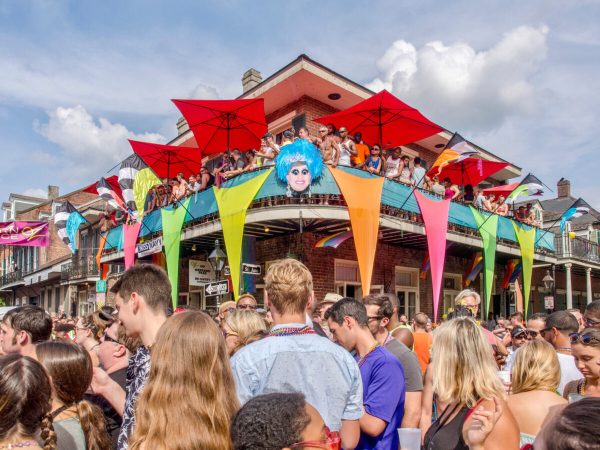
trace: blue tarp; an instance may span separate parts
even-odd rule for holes
[[[416,213],[420,212],[414,195],[410,195],[411,188],[403,184],[385,179],[382,194],[382,205],[385,205]],[[219,212],[212,188],[204,191],[193,195],[189,204],[189,212],[186,216],[185,222]],[[449,223],[473,229],[478,228],[468,206],[453,202],[450,206],[449,217]],[[278,180],[274,170],[267,178],[257,195],[255,199],[277,196],[286,196],[286,185]],[[340,191],[329,170],[324,170],[322,176],[311,185],[312,194],[324,194],[339,195]],[[154,211],[144,218],[140,233],[142,237],[162,230],[161,216],[160,211]],[[497,238],[517,243],[511,219],[504,217],[499,217]],[[554,251],[554,233],[538,230],[537,235],[542,237],[536,246],[542,248]],[[262,171],[255,171],[240,175],[224,183],[221,187],[231,187],[236,186],[258,175]],[[110,249],[117,247],[122,233],[120,226],[109,231],[105,248]],[[364,171],[347,167],[339,169],[363,177],[372,177],[376,176]]]

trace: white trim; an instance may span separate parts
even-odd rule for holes
[[[292,119],[298,115],[296,110],[294,110],[289,113],[279,118],[268,124],[268,130],[274,135],[284,131],[290,127]]]

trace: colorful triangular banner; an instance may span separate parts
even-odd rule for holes
[[[485,290],[484,294],[485,300],[485,312],[486,318],[489,311],[490,302],[493,288],[495,268],[495,260],[497,237],[497,229],[499,216],[496,214],[488,214],[484,215],[471,206],[470,208],[473,216],[477,224],[483,243],[484,269],[484,284]]]

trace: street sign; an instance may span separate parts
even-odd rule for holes
[[[229,293],[229,283],[227,280],[217,281],[218,282],[209,283],[204,285],[204,291],[206,297],[220,295]]]
[[[255,275],[260,275],[261,273],[261,265],[253,264],[242,263],[242,273],[246,274]]]
[[[152,254],[158,253],[162,251],[163,244],[162,235],[153,239],[137,244],[137,249],[138,257],[143,257],[148,256]]]
[[[225,276],[229,276],[231,275],[230,271],[230,267],[228,266],[224,266],[223,271],[223,275]]]
[[[554,297],[552,296],[545,296],[544,299],[545,309],[554,309]]]
[[[97,280],[96,283],[96,292],[99,293],[106,293],[107,289],[107,281],[105,280]]]

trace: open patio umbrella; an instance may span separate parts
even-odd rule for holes
[[[261,138],[267,131],[267,127],[264,110],[264,99],[258,98],[256,99],[222,100],[172,100],[183,115],[193,133],[199,148],[203,155],[222,153],[237,147],[242,151],[259,148]]]
[[[464,186],[468,184],[474,187],[487,178],[511,164],[507,162],[496,162],[484,160],[476,158],[467,158],[465,160],[447,165],[442,168],[439,177],[440,181],[445,178],[449,178],[453,184]]]
[[[497,198],[501,195],[507,198],[520,184],[519,182],[515,182],[510,184],[492,187],[483,190],[483,194],[487,196],[493,193]]]
[[[202,165],[202,156],[199,148],[193,147],[188,147],[174,146],[129,140],[131,146],[133,150],[152,170],[159,178],[174,178],[178,172],[183,172],[186,178],[190,175],[196,175],[199,171]]]
[[[332,123],[338,128],[344,126],[351,135],[360,132],[364,141],[370,144],[378,143],[385,147],[402,145],[414,142],[436,134],[444,129],[429,120],[416,109],[406,104],[387,91],[384,90],[345,110],[315,119],[315,121],[324,124]]]

